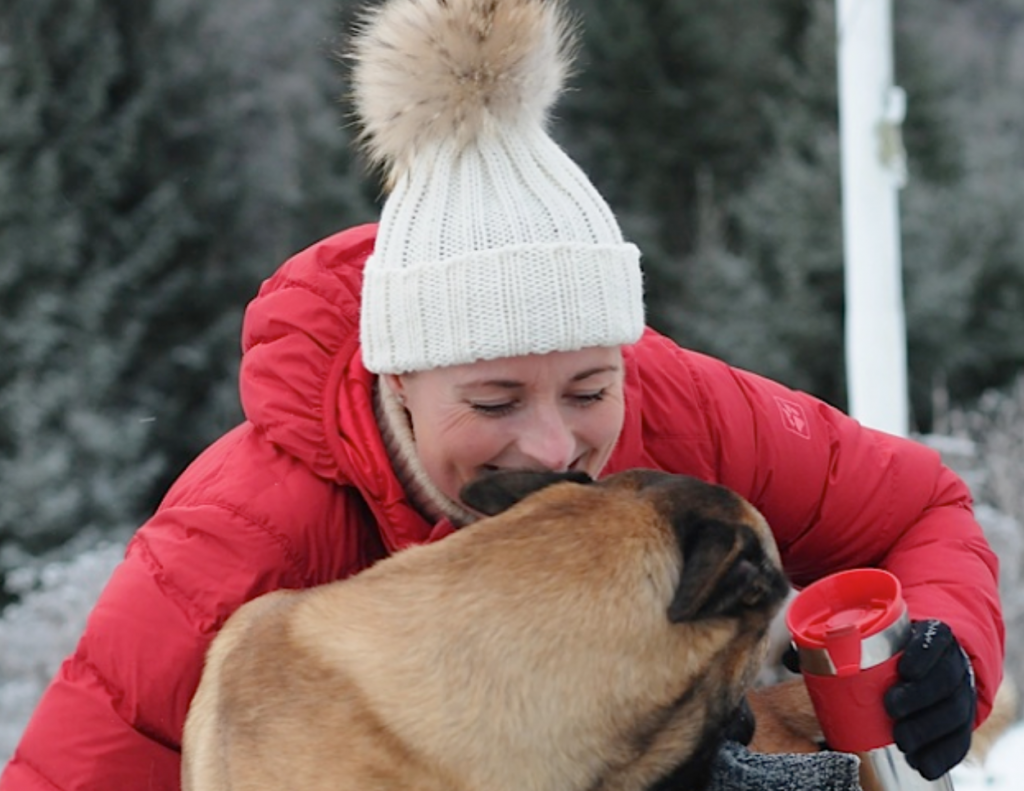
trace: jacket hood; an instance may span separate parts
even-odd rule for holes
[[[391,551],[427,540],[432,526],[410,506],[391,466],[374,417],[373,392],[376,377],[363,367],[359,348],[359,310],[363,265],[374,247],[376,224],[355,227],[334,235],[295,255],[264,283],[246,309],[242,331],[243,352],[240,375],[240,396],[244,414],[266,440],[304,464],[317,476],[358,489],[380,525],[385,544]]]

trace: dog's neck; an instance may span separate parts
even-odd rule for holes
[[[374,389],[374,406],[375,416],[391,465],[411,504],[424,516],[435,523],[446,517],[456,528],[470,523],[477,518],[473,513],[441,492],[426,473],[418,457],[414,433],[409,414],[392,391],[378,379]]]

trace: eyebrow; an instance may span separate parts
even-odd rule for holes
[[[525,386],[524,382],[517,380],[496,378],[498,379],[481,379],[468,381],[457,386],[460,391],[479,387],[492,387],[508,389],[515,389]],[[579,382],[601,373],[616,372],[621,368],[617,365],[607,365],[584,370],[572,377],[570,382]]]

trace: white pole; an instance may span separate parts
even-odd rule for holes
[[[906,177],[900,131],[905,99],[901,90],[893,86],[891,0],[837,0],[838,75],[846,298],[846,362],[850,414],[866,425],[898,435],[908,434],[908,407],[905,328],[901,271],[898,191]]]

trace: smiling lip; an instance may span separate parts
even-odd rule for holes
[[[507,468],[496,466],[498,465],[485,464],[480,467],[481,472],[489,473],[491,472],[506,471],[510,471],[521,468]],[[576,471],[587,472],[584,468],[582,457],[573,461],[564,471],[574,472]]]

